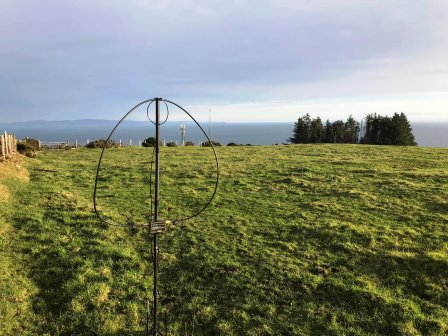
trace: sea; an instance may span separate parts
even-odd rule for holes
[[[83,120],[49,121],[38,120],[36,121],[9,123],[0,123],[0,132],[6,132],[16,135],[20,140],[27,137],[41,140],[45,142],[67,142],[71,144],[77,143],[80,145],[84,145],[91,141],[98,139],[107,139],[117,122],[110,120]],[[287,143],[287,139],[292,136],[294,122],[258,123],[249,123],[205,122],[200,125],[204,131],[208,133],[211,139],[224,145],[233,142],[237,144],[266,145],[271,145]],[[148,121],[125,121],[112,134],[111,139],[126,145],[138,146],[144,139],[155,136],[155,126]],[[419,146],[430,147],[448,147],[448,123],[412,123],[413,133]],[[172,141],[178,144],[182,142],[181,133],[181,126],[185,125],[184,141],[193,141],[196,144],[207,140],[199,127],[191,122],[186,123],[171,121],[160,126],[161,139],[166,142]]]

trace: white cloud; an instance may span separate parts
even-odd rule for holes
[[[357,97],[337,97],[322,99],[313,99],[301,101],[269,101],[235,104],[193,105],[187,107],[201,120],[208,120],[210,108],[213,121],[239,121],[243,122],[256,121],[266,121],[273,122],[294,121],[299,117],[307,113],[314,117],[320,117],[325,120],[345,119],[350,115],[360,120],[370,113],[378,113],[382,115],[391,115],[396,112],[404,112],[412,122],[422,122],[430,120],[441,122],[448,122],[448,91],[420,94],[418,93],[403,95]]]
[[[374,108],[378,113],[388,111],[392,101],[402,103],[403,110],[417,114],[432,111],[429,117],[438,119],[448,103],[445,94],[434,103],[433,92],[446,92],[448,85],[448,46],[445,42],[448,31],[448,2],[440,0],[425,1],[383,0],[357,1],[353,0],[301,1],[274,0],[248,1],[207,1],[203,0],[151,1],[136,0],[128,1],[29,1],[5,0],[0,3],[0,120],[18,119],[96,117],[118,117],[130,105],[149,96],[162,96],[193,104],[207,103],[216,106],[245,106],[254,100],[261,107],[250,115],[258,120],[269,120],[273,101],[284,102],[276,106],[293,119],[293,110],[317,109],[306,102],[324,101],[322,108],[331,111],[360,108],[367,110]],[[232,121],[242,117],[223,108],[222,117]]]

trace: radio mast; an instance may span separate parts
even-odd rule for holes
[[[181,134],[181,146],[185,146],[185,132],[186,128],[185,124],[182,124],[180,128]]]

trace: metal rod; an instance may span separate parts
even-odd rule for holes
[[[145,335],[148,336],[149,336],[149,328],[150,312],[150,302],[151,301],[147,300],[146,305],[146,318]]]
[[[159,104],[162,98],[155,98],[156,115],[155,120],[156,127],[155,162],[155,182],[154,205],[154,216],[153,220],[156,222],[158,220],[159,192],[159,153],[160,131],[160,113]],[[154,233],[153,240],[153,281],[154,281],[153,286],[153,324],[152,335],[157,336],[157,270],[158,257],[157,238],[157,233]]]

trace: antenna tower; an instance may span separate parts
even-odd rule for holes
[[[185,146],[185,135],[186,127],[184,123],[183,126],[182,124],[180,128],[181,134],[181,146]]]

